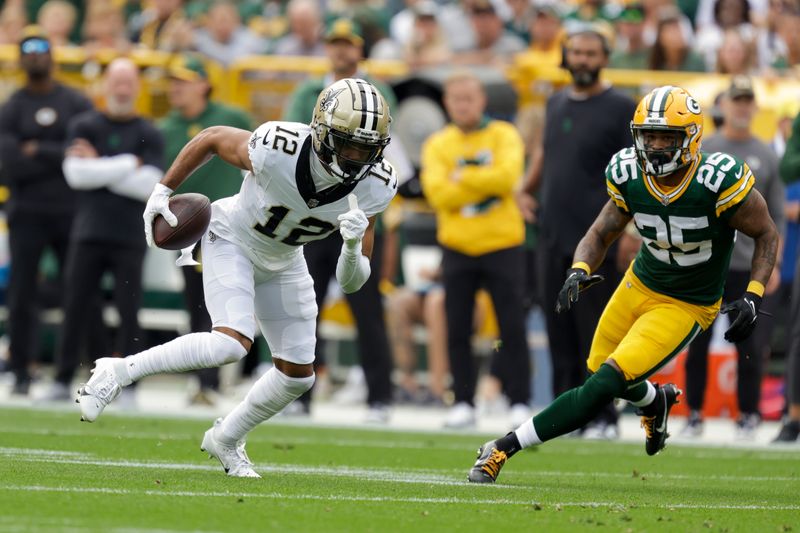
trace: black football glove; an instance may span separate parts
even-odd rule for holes
[[[734,313],[731,317],[731,324],[724,334],[724,338],[728,341],[734,343],[740,342],[748,338],[753,331],[755,327],[762,298],[754,293],[747,291],[741,298],[726,305],[720,311],[721,314]]]
[[[569,310],[572,304],[578,301],[579,292],[583,291],[605,279],[602,275],[591,275],[581,268],[571,268],[567,270],[567,278],[557,297],[556,311],[559,313]]]

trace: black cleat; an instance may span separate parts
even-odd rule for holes
[[[661,451],[665,446],[665,442],[669,435],[667,431],[667,423],[670,410],[675,404],[679,403],[678,398],[683,392],[673,384],[666,384],[664,385],[655,385],[656,389],[656,397],[653,403],[644,408],[639,410],[637,414],[641,415],[641,426],[645,429],[646,437],[646,451],[649,456],[655,455]]]
[[[479,448],[477,460],[468,475],[468,480],[473,483],[494,483],[498,476],[502,467],[508,458],[505,452],[498,450],[496,441],[489,441]]]
[[[800,421],[787,421],[782,427],[779,434],[772,442],[775,443],[789,443],[800,442]]]

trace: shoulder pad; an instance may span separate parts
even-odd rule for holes
[[[614,154],[610,160],[605,170],[605,178],[617,186],[624,185],[627,181],[638,178],[638,163],[636,153],[634,147],[627,147]]]
[[[386,186],[392,189],[397,189],[397,174],[393,166],[387,160],[383,159],[378,163],[372,166],[367,174],[367,179],[378,179]]]
[[[248,146],[249,157],[254,171],[260,173],[273,159],[276,154],[281,154],[293,156],[298,153],[310,130],[307,125],[291,122],[270,121],[259,126],[251,135]]]

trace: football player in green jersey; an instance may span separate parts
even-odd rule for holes
[[[681,392],[674,384],[654,385],[646,379],[686,347],[699,331],[709,327],[720,310],[722,291],[737,229],[755,240],[750,283],[741,298],[725,306],[720,312],[731,314],[732,322],[724,337],[733,343],[749,336],[756,323],[760,302],[776,259],[779,236],[763,198],[753,186],[755,178],[746,164],[725,153],[701,153],[703,117],[699,104],[685,89],[668,85],[654,90],[640,101],[631,123],[634,145],[615,154],[605,172],[610,199],[579,244],[556,305],[559,312],[566,312],[578,301],[579,293],[603,279],[591,273],[602,261],[609,246],[633,220],[644,244],[606,307],[597,327],[586,365],[592,374],[583,385],[563,393],[538,415],[504,437],[486,443],[478,450],[478,458],[468,475],[470,482],[493,483],[507,459],[523,448],[542,443],[581,427],[612,399],[623,398],[638,407],[646,435],[646,452],[652,456],[665,447],[668,414]]]

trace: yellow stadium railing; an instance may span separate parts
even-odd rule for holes
[[[255,122],[278,119],[291,93],[297,85],[310,77],[324,75],[330,68],[326,58],[266,56],[240,58],[226,70],[210,60],[206,64],[216,99],[236,104],[249,111]],[[653,71],[609,70],[604,71],[604,78],[635,96],[641,96],[656,86],[668,84],[685,86],[696,97],[706,111],[707,131],[711,131],[712,125],[709,111],[716,95],[727,87],[729,77],[715,74]],[[53,54],[58,67],[57,77],[65,83],[85,91],[96,103],[102,102],[101,69],[121,53],[111,50],[90,53],[79,47],[57,47]],[[570,82],[569,74],[562,69],[529,60],[523,52],[506,71],[509,81],[517,91],[520,107],[542,104],[547,96]],[[766,140],[771,139],[776,131],[777,119],[789,108],[796,109],[800,100],[800,81],[794,78],[762,78],[754,80],[759,110],[754,126],[757,135]],[[165,52],[136,49],[126,54],[141,67],[144,74],[142,78],[143,90],[136,107],[146,116],[159,117],[168,112],[166,71],[173,55]],[[18,48],[13,45],[1,45],[0,50],[0,64],[3,74],[0,80],[0,102],[22,83],[23,77],[17,66]],[[379,79],[392,80],[409,74],[408,65],[398,61],[365,61],[362,66],[365,72]]]
[[[103,98],[101,79],[102,69],[115,58],[123,56],[130,58],[142,69],[142,89],[137,105],[138,112],[151,117],[161,117],[169,110],[166,95],[167,88],[166,77],[167,68],[174,55],[166,52],[138,49],[123,54],[114,50],[102,50],[91,53],[80,47],[55,47],[54,52],[54,59],[57,66],[56,78],[68,85],[83,91],[96,103],[101,103]],[[23,76],[18,67],[18,47],[13,45],[1,45],[0,50],[0,66],[3,72],[3,83],[0,89],[0,101],[23,82]],[[206,64],[211,84],[218,90],[215,96],[221,99],[229,99],[223,68],[209,60]]]

